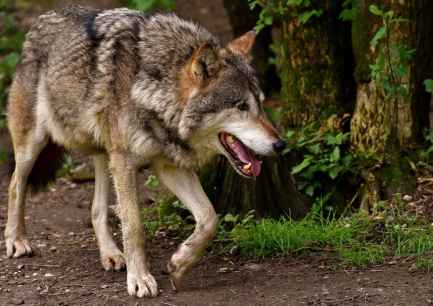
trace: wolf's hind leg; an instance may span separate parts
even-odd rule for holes
[[[92,222],[99,247],[102,264],[105,270],[113,270],[117,271],[125,268],[125,261],[122,253],[117,246],[112,237],[108,222],[108,200],[110,183],[108,169],[108,157],[104,154],[100,154],[93,157],[95,172],[95,186],[94,197],[91,210]]]
[[[29,242],[26,238],[25,221],[25,205],[27,186],[27,180],[30,173],[37,158],[44,147],[47,143],[47,137],[36,137],[34,133],[30,132],[25,135],[25,141],[19,143],[19,146],[14,138],[15,170],[12,176],[9,187],[8,216],[5,231],[6,252],[8,257],[19,257],[25,255],[30,255],[32,252]],[[11,131],[13,136],[13,131]]]
[[[174,290],[178,288],[184,274],[191,268],[194,263],[198,262],[207,246],[215,235],[218,222],[217,216],[211,203],[203,190],[198,178],[194,172],[167,166],[159,166],[157,168],[158,176],[162,181],[182,202],[192,213],[196,221],[196,226],[192,235],[180,245],[176,252],[172,256],[168,266]]]

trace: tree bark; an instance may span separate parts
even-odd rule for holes
[[[430,120],[429,112],[432,112],[433,102],[433,97],[425,89],[423,82],[427,79],[433,79],[433,18],[433,1],[429,0],[414,0],[414,7],[411,11],[411,20],[417,21],[410,24],[410,29],[412,34],[413,46],[416,50],[415,57],[411,67],[411,86],[413,93],[414,102],[412,108],[412,112],[415,124],[414,128],[414,132],[417,139],[421,139],[423,136],[424,129],[428,127],[432,128],[433,124]]]
[[[345,112],[352,112],[355,93],[355,84],[351,68],[353,61],[352,51],[350,45],[350,24],[341,21],[338,17],[341,10],[342,1],[326,0],[316,3],[314,9],[322,11],[322,15],[318,17],[313,17],[303,25],[298,18],[287,18],[274,33],[274,40],[273,49],[276,53],[276,66],[282,82],[281,98],[284,104],[283,123],[286,126],[300,127],[311,121],[322,119],[332,114],[341,114]],[[297,9],[293,8],[289,14],[298,15]]]
[[[433,12],[432,2],[415,0],[409,1],[398,1],[386,0],[381,3],[385,10],[393,10],[398,16],[408,19],[408,22],[393,24],[389,38],[389,44],[403,44],[410,48],[416,48],[415,58],[412,60],[408,74],[400,80],[406,84],[409,94],[391,96],[384,91],[383,86],[371,78],[369,65],[373,64],[379,49],[370,47],[370,42],[374,35],[381,25],[381,18],[369,13],[369,6],[377,2],[372,0],[360,0],[358,4],[356,17],[353,23],[353,43],[356,65],[357,96],[356,105],[351,125],[351,140],[355,151],[360,154],[367,154],[377,160],[377,164],[371,169],[366,169],[363,174],[365,181],[361,189],[361,208],[366,211],[371,211],[379,200],[389,198],[396,193],[404,193],[409,192],[415,187],[415,181],[408,164],[404,157],[404,152],[414,143],[420,139],[422,134],[422,129],[428,126],[428,113],[429,97],[422,87],[422,80],[433,72],[431,59],[428,55],[433,51],[431,39],[427,39],[428,32],[431,36]],[[391,73],[392,63],[385,73]]]
[[[290,173],[290,161],[284,158],[272,159],[264,159],[262,167],[262,172],[257,179],[251,180],[240,177],[223,158],[218,158],[213,167],[208,169],[207,174],[204,175],[204,185],[218,213],[246,214],[253,209],[258,217],[270,216],[274,217],[283,216],[289,216],[295,218],[303,217],[308,211],[305,198],[297,191],[292,177]]]

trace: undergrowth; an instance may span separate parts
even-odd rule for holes
[[[235,226],[229,235],[233,243],[238,246],[242,255],[250,257],[262,258],[271,256],[293,254],[305,254],[311,251],[329,252],[335,254],[345,263],[349,265],[360,266],[383,263],[389,257],[402,257],[413,256],[418,257],[418,266],[426,266],[431,260],[424,259],[433,251],[433,225],[415,217],[407,212],[406,204],[397,197],[387,204],[384,209],[371,216],[364,213],[359,213],[341,217],[325,217],[321,206],[316,206],[307,217],[299,221],[283,218],[278,220],[270,219],[264,219],[257,221],[251,221],[247,225]]]
[[[265,218],[257,221],[252,211],[243,217],[229,214],[221,217],[218,232],[214,246],[220,251],[238,249],[241,256],[252,258],[262,258],[278,256],[295,255],[307,256],[313,252],[323,252],[336,257],[345,265],[361,267],[381,263],[403,257],[415,257],[417,269],[430,271],[433,267],[433,259],[429,258],[433,253],[433,225],[412,215],[407,208],[405,203],[398,196],[391,201],[377,205],[377,210],[372,216],[364,213],[355,213],[348,216],[341,216],[331,215],[323,209],[323,203],[318,202],[304,219],[298,221],[288,218],[275,219]],[[172,201],[167,198],[162,202],[156,203],[151,207],[144,210],[144,223],[151,237],[155,237],[158,233],[162,232],[185,237],[193,231],[194,223],[188,212],[184,209],[179,201]]]

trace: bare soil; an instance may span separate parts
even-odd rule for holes
[[[159,297],[152,299],[137,299],[128,296],[126,290],[126,272],[105,272],[100,264],[98,250],[90,223],[89,208],[93,190],[93,183],[75,184],[61,179],[47,191],[30,195],[28,200],[27,221],[29,237],[36,251],[32,258],[6,259],[3,236],[0,245],[0,305],[280,305],[433,305],[432,274],[410,271],[410,263],[403,262],[371,267],[363,270],[337,268],[332,259],[319,253],[297,258],[277,258],[254,262],[237,256],[218,255],[209,250],[204,258],[188,275],[181,291],[177,292],[172,291],[164,266],[180,239],[163,237],[148,242],[147,247],[153,271],[161,290]],[[8,177],[2,177],[0,184],[0,232],[5,230]],[[115,236],[120,237],[119,229],[115,226]]]

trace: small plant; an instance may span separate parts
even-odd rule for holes
[[[242,217],[238,215],[233,215],[229,213],[220,218],[219,227],[217,238],[220,241],[226,241],[231,240],[231,234],[239,228],[246,228],[251,225],[255,223],[255,214],[254,210],[252,210]]]
[[[377,31],[370,42],[371,47],[377,51],[377,57],[375,63],[370,66],[372,79],[384,90],[386,95],[391,98],[395,98],[399,96],[409,96],[409,83],[408,79],[409,67],[410,62],[415,52],[415,49],[410,49],[403,43],[403,39],[392,39],[392,33],[395,29],[403,24],[408,22],[408,20],[397,16],[393,10],[385,11],[376,5],[370,5],[369,9],[371,13],[381,18],[382,24]]]
[[[314,17],[319,17],[323,14],[323,10],[312,8],[312,0],[274,0],[270,1],[260,0],[249,0],[250,9],[253,10],[258,7],[261,9],[257,23],[256,28],[255,28],[257,32],[261,31],[264,27],[270,26],[276,21],[287,20],[295,18],[302,24],[306,24]]]
[[[356,15],[357,11],[357,4],[355,0],[345,0],[342,5],[342,9],[343,8],[339,16],[339,19],[343,21],[353,21]]]
[[[294,166],[291,171],[295,178],[297,183],[298,189],[315,201],[327,202],[332,196],[340,181],[345,180],[349,175],[356,178],[359,174],[357,168],[357,159],[349,149],[350,134],[343,132],[340,128],[330,127],[319,127],[317,123],[313,123],[299,131],[289,130],[286,134],[286,138],[289,143],[286,153],[291,152],[302,157],[299,163]],[[327,122],[341,122],[336,116],[332,116]]]
[[[159,179],[154,175],[149,175],[145,183],[145,185],[151,189],[155,189],[159,187],[160,185]]]
[[[362,267],[374,264],[380,264],[384,262],[387,251],[383,245],[366,243],[362,245],[349,246],[348,248],[342,247],[339,251],[339,255],[345,264]]]
[[[64,154],[62,166],[58,171],[56,175],[56,176],[61,177],[70,177],[71,175],[71,173],[74,167],[74,163],[71,155],[66,153],[67,154]]]
[[[424,82],[425,90],[430,93],[433,93],[433,79],[426,79]]]
[[[424,271],[429,273],[429,272],[433,271],[433,259],[429,258],[419,258],[418,260],[417,258],[415,265],[418,271],[419,270]]]
[[[194,227],[192,216],[186,211],[178,200],[173,200],[172,196],[167,196],[158,200],[149,207],[147,207],[142,210],[142,217],[144,225],[146,229],[146,233],[152,238],[156,236],[158,232],[164,232],[167,234],[173,233],[180,234],[191,231]],[[181,216],[188,213],[188,217],[184,218]]]

